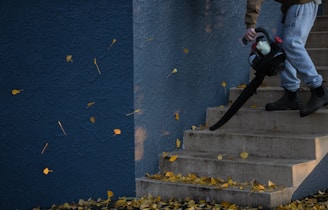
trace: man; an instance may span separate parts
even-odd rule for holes
[[[278,26],[277,35],[283,39],[283,44],[282,46],[286,53],[287,57],[285,64],[285,70],[281,72],[281,87],[283,87],[285,91],[284,95],[282,98],[275,102],[267,104],[265,108],[267,111],[280,110],[300,110],[300,116],[303,117],[313,113],[321,107],[328,104],[328,90],[323,84],[323,78],[317,71],[312,61],[305,48],[306,41],[310,32],[316,17],[318,9],[318,5],[321,4],[321,0],[275,0],[281,3],[281,10],[282,14],[281,21]],[[249,42],[255,39],[257,35],[255,31],[256,23],[261,10],[261,6],[264,0],[247,0],[247,8],[245,18],[245,23],[247,28],[245,33],[245,37]],[[300,88],[300,79],[311,89],[311,96],[305,107],[303,107],[301,102],[299,90]],[[298,80],[297,73],[300,78]]]

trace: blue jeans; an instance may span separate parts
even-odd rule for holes
[[[286,52],[287,58],[285,65],[285,70],[281,72],[281,86],[285,88],[290,91],[296,91],[300,86],[300,80],[304,82],[308,86],[314,88],[321,86],[323,81],[322,76],[318,73],[312,60],[306,50],[305,45],[309,34],[316,18],[318,9],[318,4],[311,2],[310,3],[293,5],[290,7],[284,18],[284,21],[279,24],[277,34],[279,36],[283,39],[283,47]]]

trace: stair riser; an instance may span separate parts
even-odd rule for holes
[[[240,109],[226,124],[221,127],[223,129],[239,129],[246,130],[248,129],[265,130],[269,132],[276,131],[288,132],[301,133],[313,134],[318,133],[326,133],[328,129],[328,113],[326,109],[321,109],[310,115],[302,118],[299,115],[299,111],[275,111],[269,112],[259,108],[255,109]],[[219,108],[207,108],[207,124],[211,126],[219,120],[223,116],[227,109]]]
[[[187,131],[184,135],[184,146],[186,151],[199,152],[206,152],[238,156],[244,149],[250,154],[257,156],[271,158],[305,159],[317,159],[316,147],[327,146],[324,142],[328,142],[328,138],[294,138],[290,135],[282,136],[281,137],[272,135],[265,136],[261,135],[250,135],[220,132],[220,128],[217,132],[203,132]],[[322,147],[327,149],[328,147]]]
[[[308,52],[313,61],[316,66],[328,66],[328,48],[321,49],[319,48],[310,48],[306,50],[308,51]]]
[[[278,75],[270,77],[265,77],[263,83],[262,83],[264,87],[280,87],[280,76]],[[328,80],[328,67],[320,66],[318,66],[317,69],[318,73],[322,75],[322,77],[326,80]],[[251,81],[254,77],[254,72],[252,69],[252,72],[250,74],[250,79]],[[303,83],[301,83],[302,88],[303,87],[308,87]]]
[[[290,165],[291,166],[276,165],[264,163],[253,164],[246,160],[237,161],[229,160],[217,160],[215,156],[211,159],[184,157],[179,156],[176,161],[172,162],[165,158],[160,158],[160,170],[162,174],[169,171],[176,174],[180,173],[184,175],[191,173],[195,174],[199,176],[216,177],[227,179],[229,177],[238,182],[250,181],[254,179],[262,183],[266,183],[270,180],[280,185],[289,186],[298,186],[305,178],[308,173],[303,173],[307,170],[314,168],[314,161],[309,161],[305,163]]]
[[[247,206],[256,207],[261,206],[267,209],[279,206],[281,204],[285,204],[290,202],[294,189],[292,188],[286,188],[280,191],[275,192],[271,194],[265,193],[251,193],[248,191],[235,190],[223,189],[219,189],[216,187],[205,187],[185,184],[185,185],[176,183],[156,182],[150,181],[143,179],[136,179],[136,190],[137,197],[147,196],[149,193],[154,196],[161,196],[161,200],[169,200],[172,198],[180,199],[183,200],[187,198],[191,198],[197,202],[200,200],[215,201],[219,203],[226,201],[237,204],[241,206]]]
[[[322,17],[317,17],[316,21],[312,29],[312,31],[328,31],[328,16],[324,16]]]
[[[328,41],[327,43],[328,37],[328,31],[326,32],[314,32],[310,33],[310,34],[307,41],[306,47],[311,48],[328,48]]]

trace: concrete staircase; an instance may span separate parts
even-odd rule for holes
[[[274,101],[283,96],[283,89],[279,87],[279,77],[266,78],[255,95],[244,105],[230,121],[216,131],[202,130],[187,130],[184,134],[184,150],[170,153],[178,156],[176,161],[170,162],[168,158],[160,156],[160,173],[171,172],[184,175],[193,174],[200,176],[228,178],[229,177],[238,182],[247,182],[255,180],[266,185],[269,180],[282,187],[272,190],[261,192],[229,187],[210,186],[172,182],[166,182],[145,177],[136,179],[136,191],[138,197],[150,194],[156,196],[160,195],[162,199],[178,198],[183,199],[188,197],[197,200],[202,199],[219,202],[226,201],[243,206],[262,206],[267,209],[275,207],[290,202],[293,194],[297,188],[312,171],[328,151],[328,108],[322,108],[315,113],[304,118],[299,118],[299,111],[283,111],[267,112],[263,108],[267,102]],[[328,16],[317,17],[316,23],[310,35],[307,46],[308,50],[318,69],[326,80],[328,76]],[[226,113],[227,108],[207,108],[207,124],[212,125]],[[231,88],[229,92],[229,99],[232,103],[241,93],[242,88]],[[305,103],[310,95],[308,89],[304,87],[301,93]],[[249,157],[244,159],[239,156],[244,150],[248,153]],[[217,158],[219,154],[225,154],[221,160]]]

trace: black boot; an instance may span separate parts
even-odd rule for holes
[[[311,89],[311,96],[307,104],[300,112],[300,116],[303,117],[313,113],[323,106],[327,105],[328,103],[328,91],[326,87],[322,85],[320,87]]]
[[[277,101],[272,103],[268,103],[265,108],[267,111],[282,110],[300,110],[302,107],[302,103],[300,97],[300,93],[299,89],[295,92],[290,91],[286,89],[285,88],[285,93],[283,97]]]

